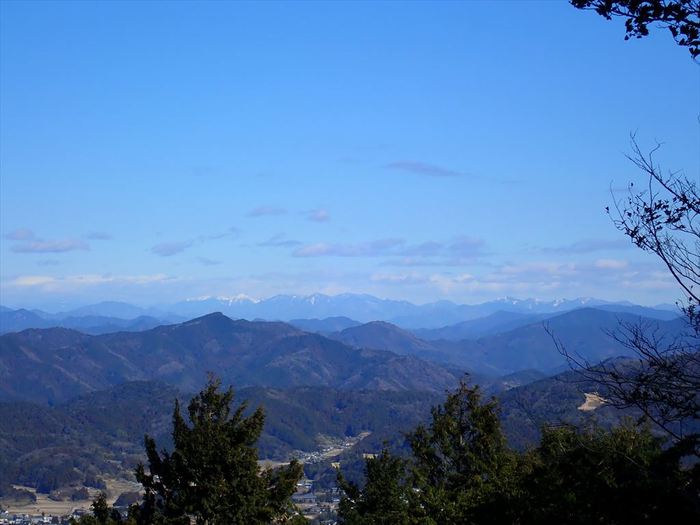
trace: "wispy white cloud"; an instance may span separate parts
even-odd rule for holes
[[[397,161],[386,164],[384,168],[392,170],[401,171],[421,175],[435,177],[458,177],[466,174],[465,173],[433,164],[419,161],[407,161]]]
[[[635,288],[665,292],[674,290],[678,287],[665,272],[655,270],[643,264],[633,264],[626,260],[610,259],[600,259],[590,262],[533,261],[524,263],[512,263],[499,265],[484,273],[465,273],[437,272],[430,275],[430,282],[445,295],[484,294],[496,294],[542,297],[556,295],[582,296],[609,296],[610,291],[628,288]]]
[[[213,266],[221,264],[221,261],[215,260],[210,259],[206,257],[197,257],[197,261],[201,264],[205,266]]]
[[[40,286],[52,283],[56,281],[56,279],[52,277],[46,276],[21,276],[7,282],[10,286],[25,287],[29,287]]]
[[[60,277],[41,275],[28,275],[20,276],[4,281],[5,286],[15,287],[30,288],[35,287],[54,290],[65,290],[81,286],[96,286],[110,283],[121,284],[148,284],[169,281],[174,279],[163,274],[143,275],[121,275],[99,274],[80,274],[75,275]]]
[[[66,239],[64,240],[38,240],[22,242],[11,247],[11,251],[18,253],[61,253],[82,250],[90,250],[89,244],[82,240],[76,239]]]
[[[222,232],[214,234],[203,234],[195,238],[178,241],[172,241],[159,243],[151,247],[151,252],[162,257],[170,257],[181,253],[193,246],[205,243],[210,241],[214,241],[229,238],[233,238],[239,235],[240,231],[238,228],[232,226]]]
[[[404,239],[394,238],[389,238],[353,244],[349,243],[326,243],[322,242],[318,243],[304,245],[293,252],[294,257],[320,257],[325,256],[348,257],[374,257],[394,254],[398,248],[402,247],[405,243]]]
[[[424,284],[430,281],[428,277],[414,272],[407,273],[400,273],[396,274],[388,273],[375,273],[370,276],[370,281],[381,284],[396,285],[402,286]]]
[[[232,226],[224,231],[219,233],[207,235],[202,235],[197,238],[198,241],[202,242],[210,240],[218,240],[226,238],[230,238],[238,236],[240,232],[239,228]]]
[[[92,240],[111,240],[113,239],[113,235],[109,233],[105,232],[97,231],[86,233],[85,238]]]
[[[165,257],[169,257],[183,252],[188,248],[192,246],[192,241],[176,241],[174,242],[169,242],[161,243],[154,245],[151,249],[152,253],[161,256]]]
[[[9,240],[18,241],[26,241],[35,240],[36,236],[32,230],[25,228],[19,228],[5,235],[4,237]]]
[[[62,253],[83,250],[90,250],[90,245],[83,240],[72,238],[54,240],[39,238],[32,230],[25,228],[19,228],[3,236],[8,240],[15,241],[10,250],[16,253]]]
[[[401,258],[388,264],[394,263],[404,266],[434,265],[439,264],[449,265],[457,261],[470,260],[483,255],[483,249],[485,244],[483,240],[465,236],[461,236],[447,242],[433,241],[427,241],[415,244],[410,244],[403,238],[388,238],[356,243],[327,243],[323,242],[304,245],[295,250],[292,255],[296,257],[378,257]]]
[[[541,248],[542,253],[550,253],[567,255],[593,253],[592,252],[622,250],[629,249],[633,247],[632,243],[627,238],[621,238],[617,239],[586,239],[580,240],[565,246]]]
[[[594,267],[601,269],[622,269],[628,267],[628,262],[624,260],[610,259],[599,259],[594,262]]]
[[[53,259],[42,259],[44,260],[39,260],[35,263],[39,266],[56,266],[60,265],[60,261]]]
[[[301,245],[302,243],[299,241],[291,239],[288,239],[284,233],[278,233],[265,241],[258,243],[257,246],[266,247],[292,247]]]
[[[450,256],[470,258],[481,254],[486,243],[481,239],[466,236],[459,236],[447,245],[447,251]]]
[[[308,220],[315,222],[326,222],[330,221],[330,216],[327,210],[323,209],[316,209],[305,212]]]
[[[287,210],[283,208],[266,206],[260,206],[249,211],[247,216],[251,217],[276,216],[287,214]]]

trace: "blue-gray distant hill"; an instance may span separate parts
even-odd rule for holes
[[[481,373],[500,375],[530,368],[550,374],[566,368],[567,360],[556,351],[555,344],[545,327],[563,344],[568,352],[594,364],[613,357],[632,355],[631,351],[617,341],[610,334],[620,330],[621,323],[641,324],[645,330],[667,338],[679,337],[687,331],[687,326],[683,319],[664,320],[644,318],[638,315],[607,311],[591,308],[585,308],[572,311],[508,331],[474,340],[434,342],[452,356],[452,362]]]
[[[487,316],[474,319],[439,328],[429,329],[416,329],[412,330],[415,335],[426,340],[440,340],[457,341],[467,339],[473,339],[505,332],[524,326],[538,322],[559,314],[553,313],[532,314],[506,311],[498,311]]]
[[[472,371],[482,375],[496,377],[525,370],[533,370],[550,375],[565,369],[567,361],[558,351],[546,327],[572,352],[593,363],[613,357],[630,355],[630,350],[615,340],[610,334],[620,328],[620,323],[642,323],[647,330],[673,337],[682,334],[686,327],[682,319],[665,320],[651,319],[632,314],[589,308],[583,308],[557,315],[517,317],[517,323],[526,323],[508,331],[502,324],[497,333],[476,338],[456,341],[440,340],[423,340],[413,333],[386,322],[372,322],[342,330],[328,336],[357,348],[371,348],[385,350],[400,354],[410,355]]]
[[[32,328],[46,328],[59,327],[73,329],[88,334],[96,335],[120,331],[141,331],[150,329],[161,325],[168,324],[168,320],[147,316],[141,316],[129,319],[96,315],[64,315],[49,314],[39,311],[3,309],[0,313],[0,335]]]
[[[430,329],[417,329],[411,330],[419,337],[426,340],[442,340],[456,341],[466,339],[474,339],[506,332],[524,326],[542,321],[559,315],[563,312],[531,313],[526,313],[510,311],[499,311],[486,316],[438,328]],[[614,304],[595,305],[596,310],[633,315],[646,318],[667,321],[677,319],[680,315],[677,309],[658,309],[634,305]]]
[[[362,323],[374,321],[386,321],[406,329],[440,329],[468,321],[486,318],[494,314],[555,315],[579,308],[592,307],[662,319],[667,319],[678,314],[678,308],[666,306],[650,309],[625,302],[613,303],[592,298],[581,298],[570,300],[543,301],[532,299],[504,298],[479,304],[459,304],[445,300],[424,304],[414,304],[409,302],[378,298],[370,295],[345,293],[333,296],[321,294],[303,295],[280,295],[259,301],[245,296],[225,298],[199,298],[152,308],[143,308],[121,302],[108,301],[58,313],[48,313],[37,310],[31,310],[42,318],[55,320],[70,317],[96,316],[129,319],[146,316],[172,323],[202,316],[217,311],[235,319],[256,319],[289,321],[318,320],[322,323],[330,318],[344,317]],[[465,325],[466,333],[435,337],[422,333],[421,337],[432,339],[451,339],[472,338],[476,335]],[[309,331],[328,332],[325,328],[319,325],[303,327]],[[477,328],[477,336],[488,335],[481,328]],[[473,328],[490,321],[486,320],[469,327]],[[337,326],[333,331],[344,329],[349,326]]]
[[[344,330],[345,329],[361,325],[361,323],[347,317],[339,316],[322,319],[293,319],[288,323],[306,332],[318,333],[324,335]]]
[[[413,357],[379,350],[357,349],[316,334],[310,334],[283,323],[235,321],[217,312],[180,324],[159,327],[142,332],[122,332],[93,336],[62,328],[34,329],[0,336],[0,400],[19,399],[51,404],[93,391],[136,380],[159,380],[185,391],[195,391],[200,388],[209,370],[217,373],[225,383],[240,387],[257,385],[281,388],[297,386],[330,386],[343,389],[418,390],[441,392],[453,386],[463,372]]]

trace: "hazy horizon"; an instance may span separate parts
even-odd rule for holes
[[[448,299],[439,299],[435,301],[415,302],[404,299],[368,294],[358,294],[348,292],[339,294],[325,294],[317,293],[305,295],[301,294],[280,294],[264,297],[252,297],[245,294],[239,294],[235,296],[208,296],[190,297],[170,302],[142,302],[114,300],[107,297],[95,302],[85,301],[63,301],[59,299],[53,302],[45,302],[7,303],[0,301],[0,306],[12,309],[41,310],[53,314],[64,313],[71,310],[106,304],[119,304],[132,306],[145,310],[151,310],[169,313],[167,308],[191,302],[218,301],[231,303],[249,301],[255,304],[278,298],[294,298],[307,300],[317,296],[322,296],[334,299],[344,296],[359,298],[365,296],[384,301],[406,302],[416,306],[430,305],[444,301],[457,305],[474,306],[497,302],[511,302],[525,303],[532,302],[544,304],[583,301],[601,301],[607,304],[627,304],[640,306],[648,308],[663,308],[674,307],[678,304],[674,301],[657,303],[636,303],[623,298],[615,300],[605,300],[595,297],[564,297],[547,300],[534,297],[523,297],[503,296],[481,301],[455,301]]]

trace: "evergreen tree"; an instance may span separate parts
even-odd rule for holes
[[[369,459],[366,464],[366,484],[362,490],[341,480],[341,486],[346,492],[346,497],[341,504],[340,516],[343,523],[355,525],[388,523],[434,525],[443,525],[478,523],[508,523],[508,507],[507,500],[514,486],[515,456],[507,449],[498,418],[497,402],[493,399],[483,403],[478,387],[471,388],[463,380],[456,391],[448,394],[445,404],[432,408],[432,420],[429,426],[420,426],[407,436],[413,455],[408,463],[384,451],[377,459]]]
[[[100,492],[93,502],[91,506],[94,516],[97,521],[100,525],[107,525],[110,517],[110,509],[108,504],[106,500],[106,495],[102,492]]]
[[[88,514],[82,516],[77,520],[71,518],[70,523],[73,525],[120,525],[125,523],[119,511],[108,505],[105,492],[100,492],[93,501],[91,505],[92,515]],[[125,525],[132,525],[134,521],[127,521]]]
[[[340,472],[338,476],[339,486],[345,493],[345,497],[340,501],[339,512],[343,523],[349,525],[378,525],[389,523],[396,525],[407,525],[412,523],[409,506],[410,486],[407,485],[406,474],[406,462],[401,458],[393,455],[385,448],[377,458],[367,458],[365,467],[366,481],[365,488],[361,491],[356,484],[346,481]]]
[[[265,524],[285,520],[292,509],[290,498],[302,473],[301,465],[294,461],[285,468],[260,470],[255,445],[263,429],[264,413],[261,407],[246,417],[247,403],[242,403],[232,413],[233,392],[231,388],[221,392],[219,380],[210,378],[206,388],[191,400],[188,408],[189,425],[181,413],[179,404],[176,400],[173,418],[173,451],[158,453],[154,439],[146,436],[145,443],[149,466],[148,471],[141,465],[137,466],[136,477],[145,489],[143,504],[132,513],[139,523],[158,524],[189,524],[191,517],[199,525],[246,525]]]
[[[522,478],[522,491],[520,500],[512,507],[520,512],[518,522],[524,524],[576,524],[603,523],[613,525],[649,523],[696,523],[700,512],[697,480],[693,481],[693,471],[680,468],[680,455],[676,449],[664,449],[660,438],[654,437],[648,429],[626,424],[607,431],[594,427],[582,430],[567,426],[544,429],[542,439],[537,449],[529,455],[533,463],[531,471]]]
[[[408,436],[414,458],[413,477],[415,500],[413,513],[424,517],[427,523],[445,524],[464,523],[502,523],[507,506],[500,504],[509,491],[507,486],[514,466],[514,457],[507,448],[500,424],[497,401],[493,399],[483,403],[479,387],[469,387],[463,380],[456,391],[448,395],[444,405],[433,408],[430,427],[420,426]]]

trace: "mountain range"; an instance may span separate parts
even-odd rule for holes
[[[52,328],[57,327],[73,329],[87,334],[96,335],[120,331],[141,331],[150,329],[160,325],[169,324],[168,320],[143,315],[133,318],[124,318],[94,315],[84,315],[80,316],[74,315],[58,316],[39,311],[32,311],[24,309],[13,310],[7,309],[0,313],[0,334],[20,331],[32,328]]]
[[[438,340],[426,341],[409,331],[383,321],[375,321],[323,335],[303,331],[289,324],[276,322],[233,320],[218,312],[178,324],[164,325],[138,332],[123,331],[94,336],[66,328],[32,329],[0,335],[0,399],[20,399],[52,404],[89,392],[136,380],[159,380],[185,391],[196,391],[204,381],[207,372],[214,371],[227,383],[237,387],[258,386],[285,388],[300,386],[325,386],[344,389],[413,390],[440,392],[451,387],[464,372],[476,373],[481,381],[526,370],[550,375],[566,368],[566,359],[557,352],[551,333],[571,352],[592,363],[613,357],[630,355],[630,350],[609,335],[624,323],[641,323],[670,337],[678,337],[685,327],[681,319],[665,321],[583,307],[545,320],[549,334],[541,321],[479,338],[456,341]]]
[[[517,316],[516,328],[510,328],[511,322],[502,324],[498,329],[492,324],[493,315],[484,319],[485,325],[491,333],[478,338],[453,341],[443,340],[424,340],[417,336],[421,331],[410,332],[389,323],[375,321],[328,334],[332,338],[357,348],[371,348],[391,351],[445,364],[449,364],[471,372],[488,376],[500,376],[524,370],[531,369],[550,375],[561,371],[567,367],[567,359],[558,352],[553,337],[568,351],[593,364],[612,357],[632,355],[631,351],[612,336],[626,325],[641,323],[648,329],[664,335],[668,339],[682,335],[687,328],[682,319],[678,318],[669,321],[641,317],[637,315],[590,308],[582,308],[556,315]],[[468,323],[475,327],[479,326],[476,320]]]
[[[393,440],[428,417],[431,410],[468,370],[470,379],[501,399],[503,425],[510,442],[521,449],[536,441],[540,425],[546,422],[619,421],[620,414],[606,406],[592,414],[579,411],[585,393],[596,391],[596,385],[584,383],[571,371],[547,378],[565,366],[566,361],[558,352],[544,325],[571,351],[592,362],[630,354],[608,334],[627,323],[640,323],[671,338],[681,334],[685,324],[672,314],[671,319],[640,317],[638,307],[604,305],[594,308],[579,308],[560,313],[511,313],[500,311],[433,332],[407,329],[385,321],[361,323],[350,318],[296,319],[292,323],[234,320],[220,313],[137,331],[124,331],[95,335],[61,327],[28,329],[0,335],[0,478],[0,491],[18,482],[49,491],[68,484],[80,484],[96,476],[121,476],[142,458],[141,438],[146,431],[167,447],[173,398],[184,399],[201,388],[208,372],[214,372],[253,406],[264,405],[268,418],[259,445],[263,457],[283,459],[295,450],[312,451],[328,440],[339,440],[365,432],[372,433],[349,452],[348,462],[362,472],[362,451],[375,453],[385,440]],[[307,475],[335,477],[330,465],[308,466]],[[109,311],[85,311],[82,317],[66,316],[53,321],[101,318],[95,314]],[[4,310],[0,314],[31,317],[34,312]],[[438,338],[428,340],[418,336],[426,333]],[[448,334],[457,340],[438,337]],[[618,308],[632,309],[622,314]]]
[[[225,383],[240,387],[256,385],[282,388],[296,386],[331,386],[344,389],[413,390],[441,391],[454,385],[461,371],[405,355],[370,349],[357,350],[338,341],[302,331],[285,323],[235,321],[218,312],[179,324],[164,326],[141,332],[123,332],[94,336],[63,328],[32,329],[0,336],[0,399],[19,399],[52,404],[89,392],[136,380],[159,380],[185,391],[196,391],[202,386],[208,372],[216,372]]]
[[[381,299],[367,294],[343,294],[332,296],[321,294],[314,294],[309,296],[279,295],[261,301],[241,295],[229,298],[204,297],[171,304],[161,305],[157,308],[144,308],[120,302],[104,302],[54,314],[36,310],[30,311],[43,319],[58,320],[73,317],[95,316],[125,319],[132,319],[144,316],[158,319],[162,322],[178,322],[215,312],[220,312],[235,319],[282,321],[323,319],[337,317],[345,317],[360,323],[375,321],[386,321],[408,329],[435,329],[484,317],[500,312],[527,314],[556,314],[584,307],[606,308],[611,310],[667,320],[680,315],[676,307],[663,304],[655,308],[641,307],[628,302],[609,302],[591,298],[580,298],[572,300],[541,301],[533,299],[506,298],[474,305],[459,304],[449,301],[441,301],[419,305],[404,301]],[[1,314],[8,313],[4,308]]]

